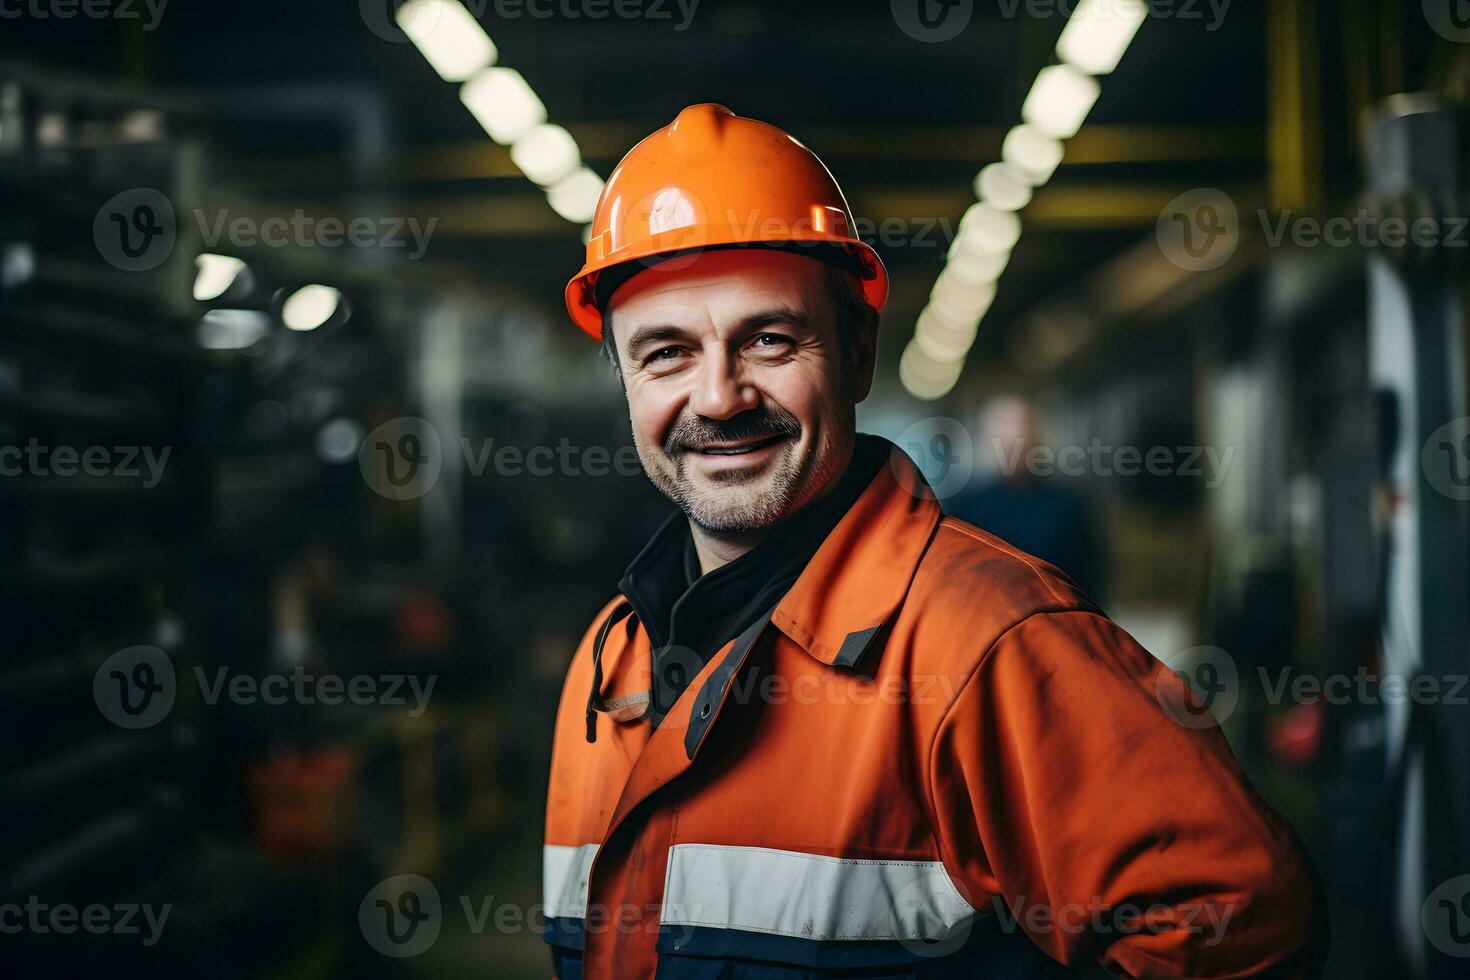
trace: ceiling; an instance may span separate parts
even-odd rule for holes
[[[1051,61],[1069,0],[950,0],[969,21],[953,39],[932,44],[902,30],[893,9],[916,0],[697,0],[689,17],[675,0],[617,0],[647,14],[637,19],[570,17],[566,12],[596,9],[598,0],[467,0],[499,48],[499,62],[520,71],[603,177],[632,144],[692,102],[713,101],[782,126],[815,149],[842,183],[857,217],[895,230],[876,243],[895,278],[888,324],[912,323],[942,263],[949,232],[975,196],[970,183],[981,166],[994,161],[1037,70]],[[580,230],[557,216],[410,44],[386,40],[368,26],[387,23],[389,0],[308,4],[260,0],[252,3],[170,4],[151,32],[118,21],[29,23],[24,56],[38,63],[161,88],[200,103],[215,177],[231,193],[274,207],[341,208],[368,197],[391,213],[439,219],[426,261],[513,287],[551,308],[580,260]],[[1057,174],[1022,214],[1024,229],[976,349],[982,358],[1002,350],[1011,331],[1048,298],[1073,287],[1150,235],[1162,205],[1184,190],[1209,185],[1263,200],[1271,177],[1266,4],[1236,2],[1219,18],[1206,0],[1158,4],[1115,73],[1102,79],[1101,97]],[[1334,117],[1350,116],[1345,98]]]

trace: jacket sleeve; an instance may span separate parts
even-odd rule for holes
[[[1176,722],[1164,704],[1182,704],[1183,682],[1112,622],[1092,611],[1035,613],[1003,634],[966,681],[937,729],[928,764],[939,846],[947,872],[980,912],[1002,915],[1002,925],[1021,929],[1055,959],[1077,967],[1099,962],[1115,973],[1135,977],[1305,976],[1313,973],[1316,889],[1292,833],[1252,790],[1217,727],[1195,729]]]

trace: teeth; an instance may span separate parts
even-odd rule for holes
[[[771,443],[774,439],[768,439],[759,442],[737,447],[706,447],[700,451],[710,455],[741,455],[762,448]]]

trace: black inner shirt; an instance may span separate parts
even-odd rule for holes
[[[677,510],[659,529],[627,569],[619,585],[649,635],[653,652],[650,720],[656,725],[673,705],[688,684],[717,651],[774,607],[890,456],[891,444],[881,438],[858,434],[851,462],[832,492],[771,529],[759,545],[738,558],[702,576],[687,517]]]

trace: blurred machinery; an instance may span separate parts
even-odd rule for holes
[[[1463,424],[1467,401],[1465,260],[1448,238],[1428,247],[1416,242],[1398,252],[1370,258],[1368,295],[1371,378],[1380,411],[1379,494],[1385,505],[1380,526],[1380,670],[1408,677],[1463,678],[1470,667],[1470,523],[1460,471],[1470,460]],[[1391,896],[1388,920],[1414,974],[1440,977],[1456,975],[1460,967],[1426,934],[1424,900],[1453,869],[1470,867],[1470,718],[1463,704],[1446,697],[1384,704],[1382,748],[1395,804],[1389,814],[1395,863],[1383,894]],[[1372,192],[1378,211],[1429,220],[1435,227],[1454,220],[1470,186],[1467,158],[1470,120],[1464,112],[1435,96],[1402,96],[1386,103],[1371,135]]]
[[[390,276],[364,276],[350,259],[307,260],[287,249],[206,253],[194,218],[210,203],[209,157],[195,106],[139,101],[52,75],[13,67],[0,73],[0,443],[6,445],[3,536],[5,653],[0,685],[9,702],[0,793],[8,830],[0,859],[0,902],[167,909],[167,944],[140,944],[135,934],[27,930],[6,942],[6,958],[61,974],[106,968],[114,975],[318,975],[361,957],[356,903],[379,877],[402,870],[432,870],[504,819],[495,729],[463,693],[485,678],[489,660],[453,657],[466,641],[458,610],[475,602],[447,585],[458,556],[441,497],[433,507],[381,498],[359,472],[358,446],[371,420],[415,414],[414,374],[389,365],[418,362],[422,354],[380,326],[412,290]],[[212,678],[301,673],[311,676],[435,678],[440,696],[418,714],[383,704],[319,710],[224,697]]]
[[[187,641],[182,610],[189,563],[200,547],[210,489],[190,453],[194,397],[205,372],[206,352],[162,325],[182,314],[188,286],[175,297],[104,262],[93,242],[76,234],[91,227],[98,201],[143,181],[185,201],[197,192],[196,152],[188,138],[192,118],[175,107],[135,102],[49,77],[6,72],[0,76],[0,224],[4,269],[0,290],[0,381],[5,445],[36,450],[29,458],[12,457],[0,487],[5,502],[3,603],[6,653],[0,681],[9,702],[2,796],[8,827],[0,888],[9,902],[44,894],[49,902],[158,902],[168,893],[212,894],[200,857],[198,788],[191,763],[197,732],[182,711],[142,733],[111,724],[93,699],[93,678],[112,653],[143,643],[176,654]],[[113,964],[141,972],[148,951],[135,943],[26,934],[11,941],[62,970]],[[176,922],[202,968],[214,937]],[[91,466],[84,466],[87,447],[107,447]],[[160,281],[181,284],[177,268]],[[156,454],[150,470],[141,448]]]

